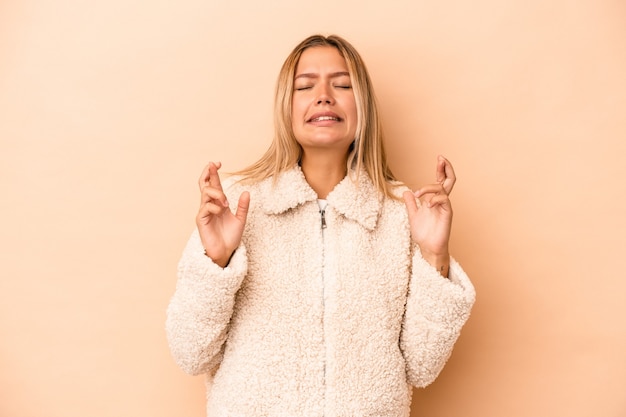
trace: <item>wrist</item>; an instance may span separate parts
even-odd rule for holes
[[[204,251],[204,255],[210,258],[214,263],[222,268],[225,268],[229,263],[234,253],[234,250],[231,254],[224,257],[218,257],[214,258],[207,254],[206,249]]]
[[[422,252],[422,256],[426,262],[427,262],[432,266],[444,277],[448,277],[450,261],[450,256],[448,252],[440,254],[435,254],[426,252]]]

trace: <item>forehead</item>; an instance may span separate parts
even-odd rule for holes
[[[295,76],[305,73],[309,74],[317,74],[329,72],[348,72],[348,68],[345,60],[336,48],[331,46],[319,46],[315,47],[311,47],[303,51],[296,67]]]

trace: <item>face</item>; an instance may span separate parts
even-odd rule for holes
[[[344,59],[336,48],[324,46],[308,48],[302,53],[295,72],[292,105],[292,128],[296,138],[305,151],[315,148],[335,149],[346,153],[355,136],[357,123],[357,112],[355,99],[347,66]]]

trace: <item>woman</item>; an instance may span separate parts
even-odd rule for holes
[[[372,85],[365,66],[355,49],[339,36],[311,36],[299,44],[286,59],[279,76],[275,104],[275,139],[264,157],[222,185],[218,171],[222,164],[210,162],[200,176],[201,203],[194,231],[179,264],[177,288],[168,308],[167,331],[171,350],[179,366],[191,374],[208,373],[207,396],[208,416],[409,416],[412,385],[422,387],[432,382],[443,368],[476,297],[471,282],[448,252],[452,212],[448,196],[456,180],[451,164],[441,156],[437,163],[437,182],[412,192],[395,180],[387,165]]]

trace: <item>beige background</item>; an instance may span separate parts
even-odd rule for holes
[[[352,41],[368,63],[383,111],[392,168],[412,187],[433,180],[435,156],[440,152],[453,160],[459,179],[454,195],[453,251],[475,282],[479,301],[448,365],[434,385],[414,393],[413,416],[444,417],[618,417],[626,415],[626,241],[626,163],[626,2],[615,0],[494,0],[278,2],[197,0],[158,2],[142,0],[79,1],[3,0],[0,9],[0,417],[204,416],[203,378],[184,375],[171,360],[164,336],[164,311],[174,288],[176,263],[193,224],[197,204],[196,179],[207,160],[222,160],[226,170],[235,170],[256,159],[270,142],[273,84],[283,59],[295,44],[310,33],[337,33]]]

